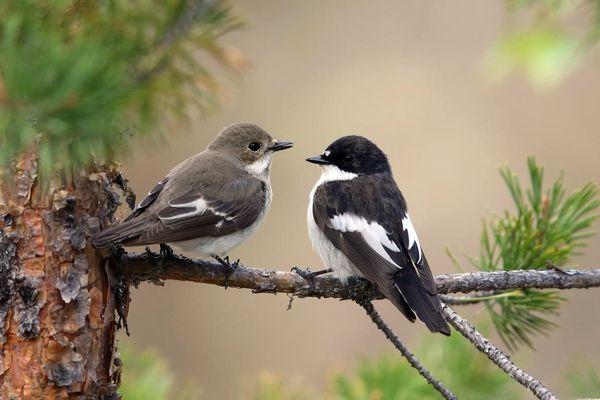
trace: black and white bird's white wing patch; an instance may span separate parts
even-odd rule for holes
[[[405,248],[407,249],[409,257],[417,271],[420,278],[424,286],[430,294],[437,295],[437,290],[434,279],[425,256],[422,249],[415,229],[408,213],[406,211],[401,221],[401,228],[399,235]]]
[[[414,321],[416,315],[433,331],[449,334],[449,330],[441,313],[440,305],[430,271],[411,222],[407,214],[404,200],[392,179],[388,179],[385,185],[372,185],[373,182],[329,182],[317,188],[313,197],[313,216],[317,225],[336,248],[342,252],[360,271],[369,280],[410,320]]]

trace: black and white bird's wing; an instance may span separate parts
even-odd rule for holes
[[[403,218],[400,220],[401,228],[396,233],[400,236],[403,246],[407,250],[410,260],[416,269],[420,279],[428,292],[433,295],[437,295],[437,290],[433,276],[424,253],[422,249],[415,229],[409,216],[408,212],[404,212]],[[397,263],[402,263],[404,260],[399,259],[394,253],[390,254]]]
[[[345,183],[330,182],[317,188],[313,197],[313,215],[316,223],[333,245],[345,255],[360,271],[369,280],[377,286],[380,290],[409,320],[414,321],[416,315],[433,331],[449,334],[449,329],[442,315],[437,294],[431,292],[427,276],[419,272],[420,268],[428,268],[421,249],[412,252],[421,264],[419,268],[412,260],[411,250],[418,242],[415,236],[406,235],[406,244],[403,238],[400,223],[393,223],[406,213],[404,200],[392,180],[392,185],[370,185],[352,181]],[[381,188],[386,188],[384,194]]]

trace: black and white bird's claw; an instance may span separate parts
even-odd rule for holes
[[[300,276],[306,280],[314,280],[314,279],[317,275],[316,276],[315,272],[311,272],[309,268],[305,269],[301,269],[301,268],[296,266],[291,269],[291,272],[293,272]]]
[[[311,272],[309,268],[303,269],[300,268],[296,266],[291,269],[291,272],[293,272],[300,276],[309,283],[309,287],[311,292],[315,290],[315,280],[316,276],[320,275],[320,271],[312,272]]]

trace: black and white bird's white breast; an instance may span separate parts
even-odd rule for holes
[[[345,255],[338,249],[334,245],[326,236],[316,222],[313,210],[315,194],[317,190],[327,190],[326,185],[332,182],[345,181],[350,181],[356,178],[357,174],[346,172],[333,165],[325,165],[323,169],[322,175],[310,192],[307,213],[307,224],[309,237],[313,247],[324,263],[324,268],[332,268],[335,275],[345,282],[349,277],[356,276],[362,277],[361,273]]]

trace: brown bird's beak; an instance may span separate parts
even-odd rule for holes
[[[288,141],[277,141],[268,147],[268,150],[270,150],[274,152],[284,150],[293,147],[293,143]]]

